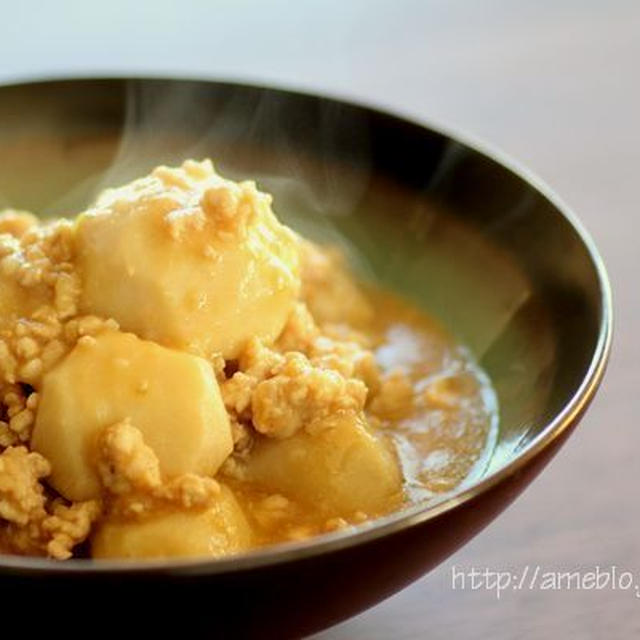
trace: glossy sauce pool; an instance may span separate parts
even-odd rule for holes
[[[403,402],[401,389],[398,399],[387,411],[366,411],[369,422],[379,436],[386,440],[395,452],[404,478],[402,499],[391,510],[405,507],[415,503],[436,500],[463,484],[472,482],[483,474],[492,453],[498,431],[498,402],[489,379],[466,348],[457,343],[435,320],[413,305],[392,294],[368,287],[365,294],[377,312],[364,331],[373,344],[375,357],[383,373],[399,372],[406,373],[411,383],[410,395]],[[327,520],[326,514],[319,514],[312,506],[285,499],[286,505],[280,503],[282,497],[237,480],[225,479],[244,508],[256,536],[256,546],[306,538],[359,523],[369,517],[357,513],[348,521],[338,517]]]

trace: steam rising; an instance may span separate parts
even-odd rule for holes
[[[261,91],[231,91],[216,101],[214,110],[199,84],[150,84],[131,81],[126,86],[126,107],[123,130],[113,162],[102,177],[95,195],[103,188],[118,185],[145,174],[157,164],[179,164],[185,159],[210,157],[219,171],[226,177],[255,180],[262,189],[275,194],[274,209],[283,220],[304,234],[320,240],[344,245],[348,244],[334,224],[335,218],[351,215],[367,189],[370,177],[369,132],[365,121],[337,103],[322,102],[303,115],[292,112],[290,101],[278,93]]]
[[[372,142],[367,114],[342,103],[254,88],[226,86],[218,90],[214,84],[192,82],[131,80],[123,85],[110,84],[81,100],[64,96],[57,102],[33,105],[19,123],[26,133],[43,126],[60,147],[76,135],[89,153],[97,121],[112,122],[114,143],[98,174],[90,175],[91,169],[70,167],[69,173],[86,175],[60,198],[37,212],[45,215],[76,214],[88,206],[102,189],[122,184],[147,173],[158,164],[179,164],[185,159],[210,157],[224,177],[256,180],[260,188],[274,194],[274,210],[283,221],[313,239],[342,246],[361,275],[378,281],[412,297],[436,313],[472,348],[478,359],[490,351],[529,303],[532,295],[526,278],[515,269],[510,256],[498,256],[486,240],[433,204],[432,194],[458,188],[450,182],[468,153],[462,145],[452,142],[443,149],[437,166],[426,169],[423,192],[385,183],[383,175],[372,176]],[[532,202],[525,196],[521,202],[496,219],[501,226],[514,224],[529,211]],[[468,308],[477,306],[490,322],[480,323],[469,317]],[[422,157],[405,157],[412,174]],[[0,106],[4,119],[16,110],[10,105]],[[468,305],[452,301],[452,297],[466,294]],[[125,95],[112,95],[121,85]],[[25,206],[18,202],[7,202],[11,206]],[[403,154],[400,144],[393,152]]]

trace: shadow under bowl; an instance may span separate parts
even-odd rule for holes
[[[179,629],[223,636],[288,637],[320,630],[375,604],[429,571],[487,525],[529,484],[563,443],[590,402],[603,374],[611,340],[611,298],[605,270],[595,248],[574,217],[546,188],[511,162],[437,130],[371,109],[328,98],[275,89],[204,81],[152,79],[72,79],[0,87],[0,203],[52,215],[80,212],[100,188],[134,178],[160,163],[171,164],[189,157],[212,157],[223,175],[255,179],[274,194],[277,214],[303,233],[345,245],[361,275],[400,293],[433,314],[472,351],[492,381],[498,397],[501,419],[493,454],[474,480],[436,502],[415,506],[349,532],[329,535],[309,542],[279,546],[228,559],[127,564],[84,560],[61,563],[34,558],[0,557],[0,592],[8,612],[26,615],[31,628],[49,626],[53,612],[91,621],[102,629]]]

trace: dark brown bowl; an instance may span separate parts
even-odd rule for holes
[[[496,517],[535,477],[563,443],[590,402],[603,374],[611,340],[611,296],[604,266],[591,241],[569,210],[545,187],[513,163],[439,131],[376,110],[331,99],[280,90],[203,81],[144,79],[75,79],[0,87],[0,195],[4,203],[52,215],[81,210],[99,187],[127,180],[158,164],[175,162],[187,157],[211,156],[224,174],[256,178],[275,195],[275,208],[283,218],[307,234],[348,243],[361,274],[406,295],[441,319],[474,353],[494,383],[500,402],[500,426],[494,453],[477,478],[437,502],[415,506],[350,532],[332,534],[304,543],[283,545],[225,560],[127,564],[81,560],[64,563],[20,557],[0,557],[0,591],[7,616],[23,615],[30,629],[49,627],[52,619],[91,620],[88,630],[171,629],[217,637],[282,637],[304,634],[329,626],[375,604],[429,571]]]

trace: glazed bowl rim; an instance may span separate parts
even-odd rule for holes
[[[272,83],[265,84],[217,78],[156,75],[144,72],[144,75],[108,74],[74,75],[16,78],[0,83],[0,90],[65,82],[118,82],[137,81],[188,82],[226,86],[231,88],[272,91],[341,103],[427,130],[466,147],[491,160],[533,188],[553,205],[559,215],[564,217],[585,247],[598,278],[601,309],[597,342],[587,369],[578,388],[562,408],[519,453],[497,470],[436,503],[418,504],[400,510],[357,527],[319,536],[300,542],[279,544],[220,559],[191,558],[136,561],[79,559],[62,562],[46,558],[0,555],[0,573],[13,573],[43,575],[74,575],[123,573],[130,574],[210,575],[240,572],[309,558],[367,543],[436,518],[474,499],[523,469],[531,460],[548,447],[577,421],[592,399],[603,377],[611,348],[613,319],[612,293],[605,265],[594,242],[574,212],[543,180],[507,154],[473,135],[404,113],[395,107],[391,110],[324,91],[317,93]]]

